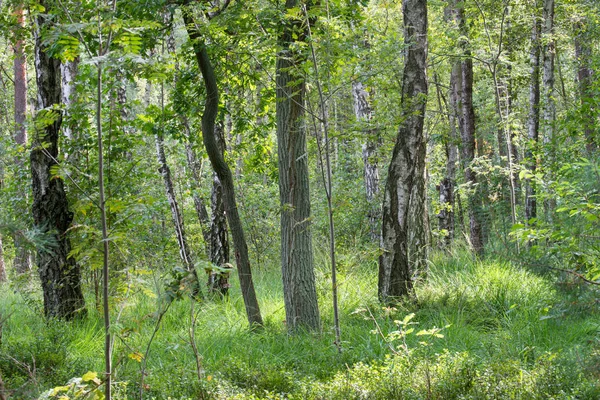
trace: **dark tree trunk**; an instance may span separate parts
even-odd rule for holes
[[[472,247],[477,254],[482,254],[484,247],[483,229],[482,225],[483,213],[480,203],[480,195],[481,189],[478,184],[478,178],[476,173],[472,168],[472,163],[475,157],[475,115],[473,105],[473,62],[471,57],[471,53],[467,40],[462,40],[461,45],[465,59],[461,63],[461,80],[459,112],[461,137],[461,150],[462,162],[466,181],[473,193],[468,196],[469,212],[470,238]],[[454,5],[456,18],[462,35],[466,38],[468,35],[464,13],[464,8],[455,1]]]
[[[235,193],[232,174],[221,153],[215,134],[215,121],[218,113],[219,101],[219,94],[216,77],[206,47],[197,29],[191,16],[184,10],[183,17],[189,37],[193,43],[195,55],[203,78],[206,90],[206,100],[204,112],[202,116],[202,125],[203,141],[208,155],[214,170],[222,183],[225,197],[226,212],[235,248],[235,254],[241,290],[244,300],[248,320],[251,326],[263,324],[258,302],[253,283],[247,245],[235,198]]]
[[[280,50],[276,61],[276,110],[279,168],[279,181],[281,212],[281,261],[287,326],[290,331],[294,331],[301,327],[313,330],[320,330],[320,321],[314,271],[311,234],[311,211],[309,185],[308,158],[306,144],[306,131],[304,117],[304,112],[306,85],[302,72],[298,71],[304,61],[305,57],[292,48],[295,40],[303,40],[307,30],[302,25],[305,21],[293,20],[286,20],[279,41]],[[299,6],[298,0],[287,0],[285,6],[286,10]],[[293,35],[298,35],[299,39],[293,39]]]
[[[354,109],[357,120],[364,126],[363,131],[365,138],[362,147],[362,153],[364,168],[364,180],[366,195],[368,206],[368,216],[371,240],[375,243],[379,244],[381,239],[381,230],[380,226],[381,214],[381,208],[378,201],[379,189],[379,169],[377,152],[381,143],[376,130],[369,126],[373,117],[373,111],[370,102],[370,98],[372,94],[368,93],[362,82],[357,81],[352,83],[352,90],[354,101]]]
[[[80,269],[74,258],[68,256],[71,246],[67,233],[73,219],[73,214],[69,211],[67,199],[63,184],[63,180],[50,172],[53,167],[57,165],[59,133],[62,119],[60,112],[50,110],[61,103],[61,90],[60,61],[51,57],[45,52],[38,32],[36,32],[35,55],[36,74],[38,90],[38,109],[37,118],[51,118],[52,122],[39,131],[33,141],[30,155],[33,193],[33,214],[35,227],[45,234],[51,244],[38,250],[37,264],[43,291],[45,316],[70,319],[86,310],[81,288]],[[48,24],[45,15],[40,14],[37,18],[39,26],[43,27]]]
[[[378,292],[380,300],[387,303],[409,294],[413,286],[412,278],[415,272],[425,268],[427,256],[427,239],[425,176],[426,138],[423,130],[428,87],[426,70],[427,58],[427,0],[403,0],[402,7],[404,19],[405,57],[401,102],[403,121],[399,129],[388,172],[383,205],[383,219],[382,254],[379,260],[379,279]]]
[[[591,47],[592,43],[592,39],[586,30],[588,23],[587,19],[576,24],[575,47],[575,54],[578,65],[577,76],[581,106],[581,116],[583,121],[584,131],[584,136],[588,153],[593,154],[598,148],[598,140],[595,135],[594,129],[594,125],[596,117],[592,86],[593,71],[591,67],[592,57],[592,52]]]
[[[528,139],[529,141],[525,158],[527,163],[527,167],[531,174],[535,174],[537,167],[537,159],[539,136],[539,116],[540,112],[539,108],[540,100],[540,55],[541,49],[540,45],[541,25],[541,21],[535,17],[533,22],[531,38],[530,65],[529,105],[528,128]],[[537,209],[535,181],[527,178],[525,192],[525,218],[528,223],[537,217]]]
[[[27,146],[28,137],[26,128],[27,100],[27,66],[24,47],[26,42],[19,37],[14,44],[14,50],[15,56],[13,64],[14,76],[14,97],[15,143],[19,146]],[[26,273],[32,269],[32,257],[30,252],[22,242],[21,234],[16,233],[14,239],[16,255],[13,264],[17,274]],[[23,28],[25,23],[23,7],[19,5],[15,12],[18,25]],[[25,161],[19,154],[15,159],[15,163],[20,171],[24,169]],[[19,187],[19,194],[22,199],[26,199],[29,197],[25,185]],[[14,210],[18,213],[20,211]]]

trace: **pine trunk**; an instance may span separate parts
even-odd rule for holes
[[[7,280],[7,276],[5,267],[4,254],[2,238],[1,234],[0,237],[0,283],[8,281]]]
[[[424,120],[428,87],[426,71],[427,57],[427,0],[405,0],[402,4],[404,20],[404,35],[406,44],[401,103],[403,120],[399,130],[388,172],[383,205],[383,247],[379,262],[379,299],[386,303],[392,302],[412,291],[413,284],[412,277],[418,270],[426,268],[428,238],[427,234],[425,178],[426,138],[424,134]]]
[[[60,112],[50,110],[61,103],[60,60],[51,57],[45,51],[38,31],[36,32],[35,53],[36,74],[38,90],[38,117],[43,115],[44,119],[52,116],[53,121],[39,131],[33,141],[30,155],[33,193],[33,214],[35,227],[45,234],[51,244],[38,250],[37,264],[43,291],[45,316],[70,319],[85,311],[85,304],[81,288],[80,268],[75,259],[69,256],[71,245],[67,233],[74,216],[69,210],[68,203],[62,179],[50,171],[57,165],[59,136],[62,117]],[[43,29],[48,24],[46,15],[40,14],[37,18],[39,27]]]

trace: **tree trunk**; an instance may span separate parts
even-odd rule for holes
[[[229,261],[229,243],[223,189],[221,182],[217,174],[213,172],[213,183],[211,195],[211,202],[212,214],[210,226],[210,259],[212,264],[219,267],[224,267]],[[223,295],[227,294],[229,285],[222,275],[219,271],[210,271],[208,278],[208,285],[209,291],[220,293]],[[215,125],[215,135],[217,139],[221,155],[224,156],[225,144],[222,121]]]
[[[14,76],[14,97],[15,143],[19,146],[26,147],[28,140],[26,127],[27,101],[27,64],[25,54],[25,41],[19,37],[14,44],[14,50],[15,56],[13,64]],[[14,237],[15,250],[16,254],[13,264],[16,271],[18,274],[29,272],[32,268],[32,258],[30,252],[22,242],[22,236],[17,232]],[[25,26],[24,12],[22,6],[19,6],[15,12],[18,25],[22,28]],[[20,171],[24,169],[25,160],[19,154],[15,159],[15,163]],[[26,202],[28,195],[25,185],[20,185],[19,190],[19,196]],[[17,213],[24,210],[15,210]]]
[[[311,232],[311,211],[309,185],[308,158],[306,143],[306,130],[304,118],[304,111],[306,83],[302,74],[299,70],[305,57],[292,48],[294,40],[303,40],[306,33],[302,25],[306,22],[297,20],[286,20],[279,41],[280,50],[277,56],[276,67],[276,114],[279,164],[279,181],[281,212],[281,260],[287,328],[291,331],[296,331],[299,327],[314,330],[320,330],[320,321],[314,271]],[[300,6],[298,0],[286,0],[286,10]],[[299,35],[298,39],[291,37]]]
[[[248,249],[235,198],[235,193],[232,174],[221,153],[215,134],[215,121],[218,113],[219,101],[219,94],[216,77],[206,48],[191,16],[184,10],[183,16],[187,31],[191,41],[200,70],[202,74],[206,90],[206,100],[204,112],[202,116],[202,124],[203,142],[212,165],[223,186],[225,201],[226,213],[231,231],[235,249],[235,254],[241,290],[244,300],[248,320],[251,326],[263,326],[262,319],[253,283],[251,269],[248,254]]]
[[[76,60],[66,62],[61,64],[62,86],[62,103],[65,105],[67,116],[70,108],[74,102],[75,98],[75,80],[77,75],[79,62],[79,58],[74,59]],[[63,127],[63,132],[65,137],[70,140],[74,140],[73,133],[73,128],[66,124]]]
[[[555,120],[555,96],[554,85],[555,81],[554,72],[554,64],[555,46],[553,34],[554,32],[554,0],[544,0],[543,7],[542,35],[543,49],[543,74],[542,78],[543,82],[542,90],[543,110],[543,122],[544,136],[543,140],[544,146],[544,172],[546,181],[551,181],[555,162],[555,151],[556,149],[554,124]],[[555,202],[550,192],[544,202],[544,210],[547,220],[551,221]]]
[[[86,311],[81,288],[80,268],[75,259],[69,256],[71,245],[67,233],[74,216],[69,210],[62,179],[50,171],[57,165],[59,133],[62,119],[61,113],[50,109],[59,105],[61,101],[60,61],[51,57],[45,51],[38,31],[36,33],[35,50],[38,93],[38,109],[37,118],[52,119],[44,128],[39,130],[33,141],[30,155],[33,193],[33,214],[35,227],[45,234],[52,244],[38,250],[37,264],[43,291],[45,316],[70,319]],[[48,23],[45,15],[41,14],[37,16],[38,26],[43,29]]]
[[[211,240],[210,225],[210,220],[204,198],[199,194],[202,180],[201,164],[192,145],[192,138],[189,126],[186,119],[184,123],[184,128],[186,132],[186,142],[185,144],[188,167],[192,174],[192,187],[193,199],[197,216],[200,224],[205,245],[205,252],[207,259],[211,258],[210,244]]]
[[[3,247],[2,237],[0,234],[0,283],[8,281],[7,280],[7,276],[5,266],[4,256]]]
[[[471,165],[475,157],[475,115],[473,105],[473,63],[468,43],[465,39],[461,41],[461,46],[463,50],[464,59],[461,63],[461,83],[459,104],[460,114],[461,148],[462,162],[466,181],[473,193],[468,196],[469,212],[470,238],[472,247],[477,254],[482,254],[484,248],[483,229],[482,225],[483,214],[480,203],[480,194],[481,190],[478,184],[478,178],[476,172],[472,169]],[[459,6],[456,0],[454,4],[456,17],[462,35],[466,38],[468,35],[463,6]]]
[[[593,154],[598,148],[598,139],[595,137],[594,126],[596,114],[594,104],[594,95],[592,85],[593,71],[591,67],[592,57],[592,53],[591,48],[592,40],[586,29],[587,19],[582,22],[577,23],[575,27],[576,31],[575,40],[575,54],[578,65],[577,76],[581,106],[581,116],[583,123],[586,148],[589,154]]]
[[[537,159],[539,136],[539,116],[540,112],[539,108],[540,100],[540,46],[541,22],[538,18],[534,18],[531,37],[530,64],[530,69],[531,73],[530,77],[529,98],[528,135],[529,141],[525,158],[527,163],[527,167],[531,174],[535,174],[537,167]],[[525,192],[526,192],[525,205],[525,218],[528,223],[532,222],[537,216],[536,187],[535,181],[527,178]]]
[[[404,19],[405,57],[401,102],[403,121],[400,127],[389,168],[383,204],[383,251],[379,261],[379,299],[387,303],[409,294],[413,288],[412,276],[418,270],[425,267],[427,256],[427,242],[425,176],[426,140],[423,129],[428,88],[426,71],[427,57],[427,0],[405,0],[402,5]]]
[[[448,110],[449,136],[445,139],[446,165],[445,175],[439,185],[439,198],[441,210],[438,216],[440,230],[447,232],[444,238],[443,245],[447,248],[451,246],[453,242],[455,234],[455,197],[456,175],[456,167],[458,160],[458,147],[457,149],[458,135],[457,129],[458,121],[458,98],[460,94],[461,76],[461,66],[459,62],[455,62],[452,67],[450,78],[450,85],[449,94],[450,102]],[[443,98],[438,85],[438,98]],[[443,110],[440,99],[440,110]]]
[[[159,165],[159,171],[162,175],[166,193],[175,229],[176,238],[178,243],[180,257],[187,271],[195,271],[194,266],[194,261],[188,244],[183,220],[175,194],[170,168],[168,166],[164,149],[164,142],[160,126],[155,136],[157,154]]]
[[[362,82],[357,81],[352,83],[352,90],[354,101],[354,109],[356,118],[363,128],[363,133],[365,137],[362,147],[362,153],[364,168],[364,181],[367,201],[369,209],[368,216],[371,240],[375,243],[379,244],[381,239],[381,231],[380,227],[381,213],[381,209],[378,201],[379,189],[379,169],[377,151],[381,143],[376,130],[369,127],[373,116],[373,112],[369,98],[371,94],[368,93]]]

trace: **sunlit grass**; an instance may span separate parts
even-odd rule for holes
[[[340,255],[339,284],[343,352],[339,355],[334,344],[330,273],[326,253],[316,251],[316,273],[323,333],[289,336],[286,331],[281,279],[277,263],[266,265],[255,271],[255,283],[266,327],[260,332],[249,331],[236,277],[229,299],[193,303],[187,296],[171,304],[158,326],[159,314],[166,304],[161,296],[151,295],[164,290],[152,282],[161,282],[161,276],[148,276],[144,291],[132,286],[124,302],[114,302],[113,318],[122,313],[112,330],[115,335],[114,372],[116,381],[127,382],[130,396],[138,392],[141,372],[138,354],[147,354],[145,376],[145,398],[189,397],[228,398],[253,394],[260,398],[278,393],[289,398],[453,398],[449,393],[471,398],[514,396],[518,398],[545,398],[544,393],[560,398],[594,398],[600,389],[592,383],[600,358],[594,352],[599,340],[598,312],[569,311],[565,293],[556,289],[549,277],[541,277],[521,267],[495,260],[476,261],[465,251],[433,255],[427,280],[417,286],[414,298],[392,309],[384,309],[376,300],[376,264],[368,251]],[[6,385],[15,391],[15,398],[27,398],[44,389],[58,385],[89,370],[102,372],[104,337],[101,315],[91,308],[86,319],[70,323],[56,321],[46,322],[39,313],[40,298],[36,293],[24,297],[4,285],[0,297],[0,310],[4,316],[11,314],[4,326],[0,353],[1,369]],[[389,333],[398,329],[394,321],[414,312],[415,332],[406,336],[406,348],[398,341],[387,343]],[[424,336],[415,336],[416,331],[442,327],[443,338],[425,340],[432,345],[421,344]],[[197,377],[196,360],[190,341],[190,330],[195,316],[195,341],[201,366],[201,380]],[[148,351],[149,339],[156,328],[157,333]],[[399,354],[390,358],[390,345]],[[554,374],[557,384],[547,382]]]

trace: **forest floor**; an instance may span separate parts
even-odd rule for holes
[[[435,254],[427,279],[417,285],[415,299],[394,308],[380,307],[376,297],[376,265],[371,254],[358,252],[341,256],[339,264],[342,352],[337,351],[332,327],[331,286],[324,256],[316,273],[323,325],[322,334],[303,333],[291,336],[286,333],[280,276],[276,264],[255,270],[256,285],[266,328],[257,332],[249,332],[236,278],[232,279],[233,288],[229,300],[195,302],[186,297],[172,303],[161,319],[163,281],[149,271],[129,271],[128,285],[123,284],[114,292],[113,319],[120,315],[112,330],[115,334],[114,365],[115,399],[248,399],[253,398],[286,399],[600,399],[600,316],[597,289],[507,262],[495,260],[474,261],[468,253],[458,251],[450,255]],[[24,285],[0,286],[0,318],[3,322],[0,349],[0,371],[11,399],[31,399],[90,371],[103,372],[103,324],[101,314],[93,308],[93,293],[88,293],[88,316],[75,322],[45,321],[42,316],[40,292],[24,289]],[[193,327],[197,357],[189,338]]]

